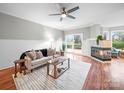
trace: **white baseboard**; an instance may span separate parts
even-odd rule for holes
[[[13,66],[9,66],[0,68],[0,70],[8,69],[9,68],[14,67],[14,64]]]

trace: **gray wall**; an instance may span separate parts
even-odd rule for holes
[[[108,31],[109,35],[109,40],[113,39],[111,37],[112,32],[115,31],[124,32],[124,26],[116,26],[114,27],[103,27],[102,30],[102,34],[104,31]]]
[[[101,25],[97,24],[90,26],[90,38],[92,39],[96,39],[97,36],[101,34],[102,34],[102,29]]]
[[[111,31],[115,31],[120,30],[124,31],[124,26],[118,26],[114,27],[110,27],[109,30]]]
[[[81,28],[73,30],[67,31],[64,32],[65,35],[72,34],[83,33],[83,39],[85,40],[89,38],[90,38],[90,27],[84,27],[86,28]]]
[[[70,34],[83,33],[83,40],[92,39],[96,39],[97,35],[103,34],[102,33],[102,27],[98,24],[94,24],[94,25],[87,27],[85,27],[73,30],[67,31],[64,32],[65,35]]]
[[[53,45],[58,49],[59,49],[64,36],[64,32],[59,30],[44,26],[30,21],[25,20],[15,17],[1,13],[0,14],[0,69],[3,69],[10,66],[14,66],[14,65],[13,61],[19,59],[20,55],[24,52],[31,49],[36,49],[49,48],[51,45],[50,39],[54,39]]]
[[[44,40],[48,39],[47,35],[45,34],[51,34],[51,38],[52,36],[55,40],[59,38],[57,37],[61,37],[63,36],[63,32],[61,31],[59,31],[56,29],[51,28],[43,26],[39,24],[28,21],[22,19],[7,15],[6,14],[0,13],[0,39],[13,39],[28,40]]]

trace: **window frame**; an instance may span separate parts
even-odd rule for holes
[[[65,41],[66,49],[77,49],[75,48],[74,47],[75,44],[74,43],[75,38],[74,40],[74,36],[79,35],[80,36],[81,44],[81,48],[82,46],[83,34],[84,33],[77,33],[75,34],[69,34],[65,35]],[[67,43],[66,37],[68,36],[72,36],[73,38],[73,44],[70,44],[72,47],[73,48],[69,48],[66,46],[70,45],[68,44]],[[79,49],[81,49],[80,47]]]

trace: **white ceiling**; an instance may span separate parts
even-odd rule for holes
[[[110,20],[108,19],[107,18],[108,15],[110,19],[111,18],[110,15],[119,12],[121,10],[123,10],[124,12],[124,4],[108,3],[101,3],[103,4],[95,3],[79,3],[81,4],[75,3],[63,3],[59,4],[55,3],[24,3],[20,4],[16,3],[10,3],[2,4],[1,2],[0,7],[0,12],[1,12],[14,16],[22,18],[28,20],[38,23],[42,24],[43,25],[55,28],[62,30],[66,30],[75,29],[84,26],[90,25],[94,23],[98,23],[102,24],[103,22],[103,25],[107,26],[106,24],[103,19],[105,19]],[[66,7],[67,10],[74,7],[77,6],[79,6],[80,9],[70,14],[76,17],[76,19],[75,20],[67,18],[66,18],[61,22],[59,21],[60,17],[58,16],[48,16],[49,14],[54,13],[58,13],[61,6],[62,7]],[[108,26],[112,26],[110,24]],[[102,21],[97,21],[100,20]],[[110,23],[112,22],[108,22]],[[117,20],[116,21],[117,23]]]

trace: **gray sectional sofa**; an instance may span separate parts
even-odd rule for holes
[[[26,59],[26,60],[25,64],[28,71],[32,71],[33,69],[43,65],[46,64],[47,64],[47,63],[51,58],[55,57],[59,57],[60,55],[60,53],[55,54],[57,53],[55,51],[50,54],[49,51],[49,49],[40,49],[38,50],[33,50],[36,52],[41,52],[42,54],[42,56],[38,58],[33,59],[28,56],[27,53],[31,52],[29,51],[27,51],[22,54],[20,58],[21,59]],[[53,51],[53,50],[52,49],[52,51]]]

